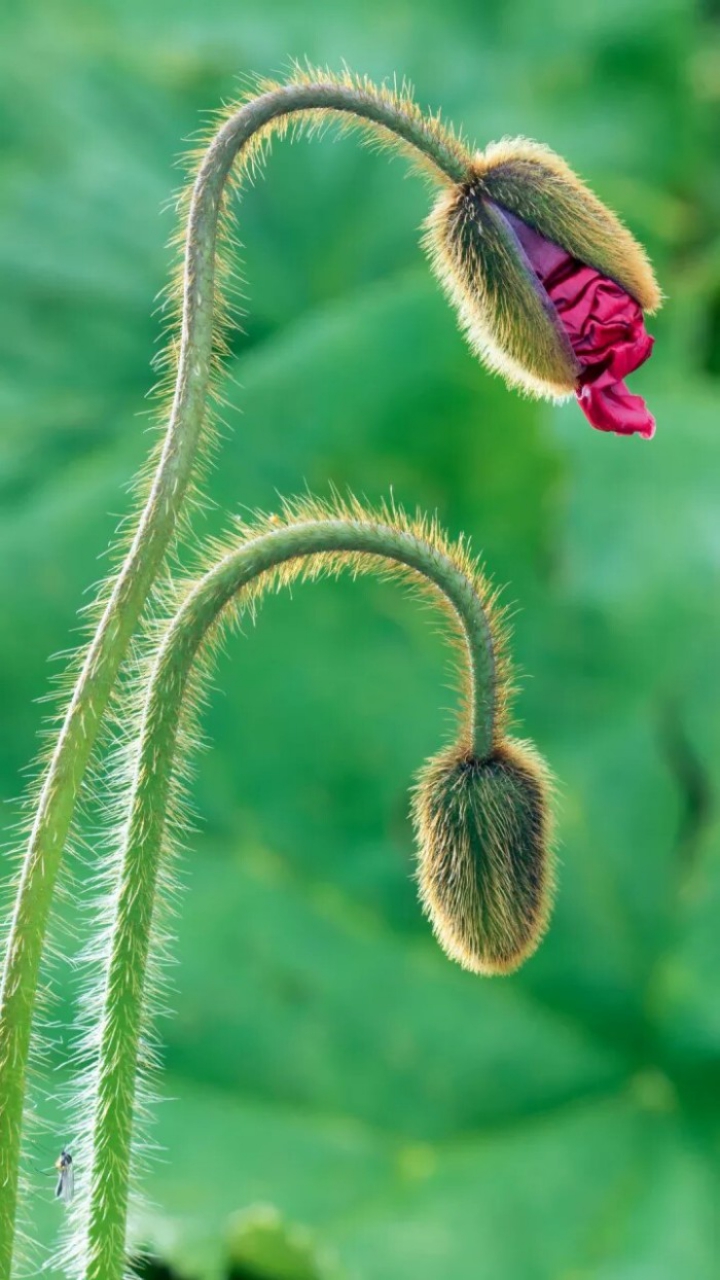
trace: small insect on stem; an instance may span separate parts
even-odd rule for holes
[[[58,1177],[55,1194],[56,1198],[67,1204],[72,1200],[74,1191],[74,1177],[72,1156],[69,1151],[63,1149],[59,1158],[55,1163],[55,1167],[58,1172]]]

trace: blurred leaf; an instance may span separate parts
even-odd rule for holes
[[[205,725],[212,743],[193,791],[203,824],[187,861],[174,1019],[161,1024],[170,1076],[156,1134],[169,1162],[155,1168],[133,1233],[188,1280],[227,1280],[233,1250],[244,1280],[469,1280],[500,1275],[510,1280],[713,1280],[717,1274],[720,898],[718,413],[717,234],[720,182],[715,143],[716,34],[687,0],[478,4],[476,0],[369,0],[362,4],[204,4],[32,0],[0,18],[0,267],[0,583],[6,624],[0,631],[0,790],[15,795],[40,722],[48,654],[65,649],[118,517],[130,507],[126,486],[148,448],[143,412],[163,316],[151,312],[167,274],[174,159],[203,111],[235,93],[237,75],[278,70],[289,54],[415,80],[419,100],[442,108],[480,143],[513,132],[541,137],[569,158],[648,242],[670,302],[654,324],[656,355],[633,382],[653,403],[659,431],[651,445],[591,433],[573,405],[556,411],[518,400],[478,368],[421,260],[416,233],[429,204],[422,186],[348,140],[276,146],[265,181],[247,190],[237,211],[250,309],[227,370],[222,450],[209,487],[216,509],[197,514],[184,561],[241,506],[275,506],[278,494],[336,486],[435,510],[452,532],[466,531],[517,608],[513,649],[521,672],[518,719],[559,775],[560,890],[551,929],[536,958],[515,978],[484,984],[450,967],[436,950],[415,899],[406,794],[415,770],[443,739],[452,705],[442,646],[418,608],[388,587],[365,581],[316,585],[268,602],[258,622],[221,659]],[[53,1034],[58,1065],[70,1054],[75,933],[86,927],[71,901]],[[59,1226],[51,1191],[37,1177],[29,1201],[32,1235],[47,1241]],[[94,866],[90,853],[76,869],[76,897]]]
[[[208,1275],[222,1275],[233,1196],[245,1203],[271,1202],[292,1220],[303,1220],[322,1240],[339,1275],[429,1280],[441,1269],[459,1280],[474,1280],[480,1258],[484,1275],[515,1275],[534,1280],[550,1275],[661,1276],[688,1273],[700,1280],[712,1280],[716,1264],[713,1240],[717,1166],[686,1130],[662,1081],[640,1079],[616,1099],[574,1105],[518,1126],[513,1123],[447,1143],[405,1144],[391,1134],[353,1129],[346,1123],[234,1103],[229,1096],[183,1087],[183,1106],[163,1108],[159,1137],[176,1153],[177,1163],[153,1174],[150,1193],[175,1211],[143,1215],[136,1227],[140,1239],[149,1234],[168,1259]],[[187,1161],[193,1168],[213,1168],[212,1184],[187,1181]]]
[[[238,1215],[232,1220],[230,1246],[230,1280],[242,1280],[251,1276],[261,1280],[322,1280],[330,1275],[330,1268],[317,1259],[312,1237],[305,1229],[286,1225],[275,1209],[259,1207]]]

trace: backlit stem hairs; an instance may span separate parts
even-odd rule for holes
[[[423,116],[407,93],[378,89],[362,77],[297,74],[289,83],[271,85],[228,115],[204,155],[192,188],[186,222],[180,342],[170,350],[174,388],[168,424],[149,492],[124,562],[101,594],[99,624],[88,648],[55,745],[45,765],[7,937],[0,991],[0,1280],[9,1280],[13,1247],[23,1106],[32,1018],[51,901],[78,794],[117,675],[160,568],[175,535],[207,422],[212,376],[222,344],[223,299],[217,296],[218,250],[227,218],[227,190],[234,161],[239,158],[240,177],[260,162],[264,145],[274,131],[282,134],[294,120],[316,127],[335,116],[385,144],[398,146],[442,186],[462,180],[471,158],[461,143],[433,117]]]
[[[86,1280],[121,1280],[125,1261],[125,1237],[139,1043],[148,993],[146,978],[160,867],[169,854],[168,817],[173,808],[173,775],[177,776],[178,732],[187,740],[183,720],[194,703],[191,670],[205,639],[217,632],[217,623],[233,600],[245,611],[260,592],[288,583],[300,574],[313,577],[349,568],[352,572],[382,571],[398,575],[428,591],[449,618],[459,649],[464,707],[456,748],[480,763],[494,757],[502,736],[508,678],[502,650],[502,627],[488,585],[462,545],[451,546],[432,523],[411,523],[399,512],[366,513],[359,505],[323,509],[318,502],[291,509],[292,522],[275,527],[273,517],[221,559],[190,591],[163,635],[144,694],[137,746],[130,761],[131,779],[122,836],[120,887],[112,896],[113,921],[102,1003],[99,1059],[93,1088],[94,1120],[86,1244],[79,1241],[75,1264],[84,1261]]]

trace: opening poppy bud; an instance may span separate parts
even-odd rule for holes
[[[413,799],[413,815],[419,846],[419,880],[421,899],[436,936],[446,953],[468,970],[487,975],[512,972],[537,948],[548,918],[553,878],[548,774],[541,760],[525,745],[506,740],[483,762],[455,746],[429,761],[421,774]]]
[[[474,158],[466,180],[442,194],[428,220],[426,242],[436,274],[458,311],[472,347],[487,365],[530,393],[558,398],[573,394],[594,427],[623,434],[653,435],[654,421],[641,398],[630,394],[623,379],[649,357],[654,340],[645,332],[643,312],[656,310],[662,299],[646,254],[629,232],[556,154],[538,144],[519,139],[494,144]]]

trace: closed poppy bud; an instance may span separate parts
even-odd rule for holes
[[[469,970],[486,975],[512,972],[536,949],[547,922],[553,881],[548,778],[544,765],[527,746],[506,740],[484,762],[455,746],[432,759],[422,771],[414,796],[413,815],[419,846],[419,880],[421,900],[438,939],[447,954]]]
[[[426,241],[435,271],[458,310],[473,349],[493,369],[532,394],[559,398],[574,393],[587,417],[598,429],[652,436],[655,423],[640,397],[631,395],[622,379],[649,357],[654,340],[645,332],[643,312],[657,310],[662,298],[645,253],[621,222],[591,193],[560,157],[539,144],[520,139],[494,144],[474,158],[465,181],[443,192],[428,220]]]

